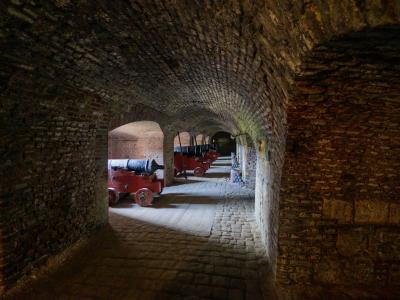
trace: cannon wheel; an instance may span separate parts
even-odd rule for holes
[[[135,202],[140,206],[148,206],[152,204],[153,200],[153,194],[151,190],[147,188],[140,188],[135,194],[134,199],[135,197]]]
[[[205,170],[204,169],[200,167],[196,167],[194,170],[194,176],[199,177],[203,177],[205,173]]]
[[[118,203],[119,199],[119,196],[117,192],[111,189],[108,190],[109,201],[109,205],[112,206]]]

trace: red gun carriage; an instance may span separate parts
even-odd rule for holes
[[[204,176],[205,172],[210,168],[210,163],[202,160],[198,157],[193,156],[189,156],[183,153],[175,152],[174,155],[174,164],[175,176],[179,175],[188,170],[193,170],[194,174],[194,176],[200,177]]]
[[[119,160],[108,160],[108,182],[109,204],[113,205],[117,203],[122,195],[130,194],[134,194],[134,198],[136,203],[141,206],[148,206],[152,204],[154,196],[160,194],[164,186],[163,179],[159,179],[154,172],[159,169],[163,169],[163,166],[158,165],[154,160],[142,160],[123,159]]]
[[[204,154],[202,159],[205,161],[209,162],[210,164],[216,160],[218,159],[219,155],[219,153],[214,150],[211,150],[205,153]]]

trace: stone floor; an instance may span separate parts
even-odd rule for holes
[[[252,191],[227,182],[229,168],[225,164],[224,160],[220,160],[201,181],[203,191],[200,196],[195,185],[200,183],[198,178],[189,177],[187,181],[183,180],[175,186],[165,190],[166,195],[157,200],[160,206],[168,196],[171,211],[175,206],[172,195],[179,195],[179,204],[188,203],[186,210],[196,209],[201,211],[201,205],[193,206],[193,199],[208,198],[208,205],[215,205],[210,234],[206,236],[186,233],[184,229],[161,222],[154,224],[136,219],[129,214],[124,214],[116,208],[110,209],[109,225],[96,234],[87,246],[56,270],[14,294],[9,298],[20,299],[192,299],[221,299],[238,300],[247,299],[251,300],[264,299],[260,282],[265,282],[264,275],[259,271],[268,269],[260,242],[258,230],[254,218],[254,196]],[[120,208],[125,210],[134,210],[138,208],[129,201],[120,204]],[[214,191],[219,190],[218,196],[214,192],[207,196],[207,191]]]

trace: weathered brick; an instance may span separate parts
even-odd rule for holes
[[[368,200],[356,200],[355,203],[355,223],[386,223],[388,219],[388,214],[389,204],[385,202],[380,201]]]
[[[324,219],[325,218],[338,220],[338,223],[346,224],[347,223],[352,223],[353,215],[353,211],[352,204],[348,202],[339,200],[324,199],[323,202],[323,206],[322,211]]]

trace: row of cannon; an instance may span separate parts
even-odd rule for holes
[[[160,194],[164,186],[163,179],[157,178],[156,171],[164,169],[164,166],[160,165],[154,160],[120,159],[112,159],[108,161],[108,184],[109,204],[113,205],[117,203],[122,195],[133,194],[136,203],[141,206],[148,206],[152,204],[154,196]],[[198,146],[178,147],[174,148],[174,176],[182,175],[186,177],[186,171],[193,171],[194,176],[203,176],[210,167],[211,163],[216,160],[219,156],[214,145],[196,145]]]
[[[184,175],[186,178],[186,171],[193,170],[194,176],[200,177],[204,175],[207,170],[209,169],[212,162],[216,160],[220,155],[217,153],[215,145],[209,144],[207,145],[202,145],[182,147],[176,147],[174,153],[174,166],[175,176]]]
[[[185,146],[175,147],[174,150],[175,153],[182,153],[186,155],[193,156],[198,156],[196,157],[202,156],[207,153],[211,151],[211,152],[215,151],[214,152],[218,151],[216,145],[212,144],[203,144],[205,145]]]

